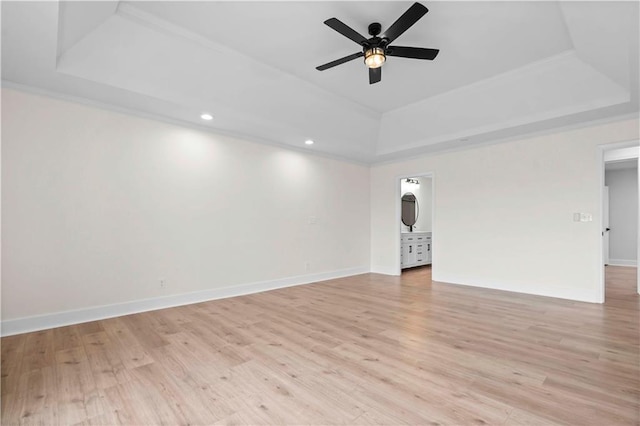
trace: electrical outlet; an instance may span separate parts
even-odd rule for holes
[[[306,273],[307,272],[311,271],[310,270],[310,264],[308,261],[304,263]]]
[[[166,287],[166,280],[164,279],[160,279],[159,281],[159,285],[160,289],[165,289]]]
[[[308,223],[308,224],[313,225],[317,223],[317,217],[315,216],[309,216]]]

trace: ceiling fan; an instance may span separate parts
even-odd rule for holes
[[[391,43],[413,25],[428,12],[427,8],[421,4],[416,2],[381,35],[381,24],[376,22],[372,23],[368,26],[368,32],[372,37],[368,39],[336,18],[330,18],[323,23],[362,46],[362,51],[347,56],[317,67],[317,70],[322,71],[364,56],[364,61],[369,70],[369,83],[373,84],[381,81],[381,67],[386,60],[386,56],[391,56],[427,60],[433,60],[439,53],[439,49],[433,49],[414,47],[390,46]]]

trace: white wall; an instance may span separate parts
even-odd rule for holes
[[[433,280],[590,301],[601,301],[599,278],[601,253],[600,238],[600,189],[602,184],[601,157],[598,145],[638,138],[638,120],[629,120],[456,152],[447,153],[376,166],[371,169],[372,271],[397,275],[399,256],[399,243],[397,235],[396,196],[397,177],[428,172],[434,172],[434,198],[433,239],[434,249]],[[574,212],[592,213],[593,222],[573,222]]]
[[[2,309],[3,329],[9,320],[177,294],[222,289],[271,280],[277,285],[369,271],[370,259],[369,167],[249,142],[64,101],[2,89]],[[166,279],[167,289],[159,289],[159,279]]]
[[[432,196],[432,182],[431,178],[423,177],[413,177],[420,182],[420,185],[409,183],[406,182],[406,178],[401,180],[401,194],[408,192],[413,193],[416,197],[418,204],[418,217],[414,226],[414,232],[429,232],[432,228],[432,204],[431,200]],[[410,228],[400,221],[401,232],[408,232]]]
[[[635,167],[621,170],[606,170],[605,175],[605,183],[609,188],[610,236],[609,263],[613,265],[623,265],[632,266],[637,264],[637,242],[638,208],[638,169]]]
[[[600,241],[600,144],[638,139],[638,120],[624,121],[469,150],[368,167],[239,140],[59,100],[2,89],[2,328],[9,322],[15,331],[25,324],[38,327],[55,318],[75,322],[98,312],[107,315],[119,312],[97,306],[124,306],[120,312],[196,300],[202,295],[231,294],[365,271],[371,269],[397,275],[399,258],[396,206],[398,176],[435,172],[434,280],[593,301],[597,301]],[[573,223],[573,212],[593,213],[593,223]],[[166,279],[167,289],[159,289],[159,279]],[[81,314],[66,316],[58,313],[72,311]]]

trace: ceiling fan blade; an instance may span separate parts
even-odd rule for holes
[[[358,52],[339,59],[333,61],[320,66],[316,67],[317,70],[322,71],[333,67],[350,61],[360,57],[364,56],[364,52]]]
[[[381,73],[382,67],[377,67],[379,68],[369,68],[369,78],[370,84],[374,84],[380,82],[381,80]]]
[[[434,49],[413,47],[393,46],[389,46],[386,51],[386,56],[394,56],[399,57],[419,59],[428,60],[433,60],[438,55],[439,51],[438,49]]]
[[[323,22],[326,23],[325,24],[341,34],[346,37],[361,45],[367,44],[368,40],[356,31],[342,22],[336,18],[331,18]]]
[[[402,34],[419,20],[423,16],[428,12],[427,8],[421,4],[416,2],[386,30],[384,34],[379,37],[388,39],[388,43],[390,43]]]

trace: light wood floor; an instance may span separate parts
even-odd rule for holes
[[[403,274],[401,278],[369,274],[321,283],[3,338],[2,343],[2,424],[274,424],[447,424],[540,425],[555,424],[596,425],[639,424],[639,299],[633,287],[635,268],[607,267],[607,304],[597,305],[429,282],[430,268],[422,268]]]

